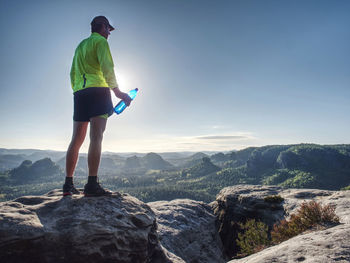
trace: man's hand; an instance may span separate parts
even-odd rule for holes
[[[122,100],[125,102],[126,106],[129,106],[132,100],[128,94],[127,93],[123,93],[123,95],[121,96],[123,96]]]
[[[131,100],[132,100],[128,94],[121,91],[120,91],[118,87],[117,87],[113,89],[112,89],[116,96],[117,97],[123,100],[127,106],[129,106],[131,102]]]

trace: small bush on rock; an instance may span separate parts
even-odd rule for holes
[[[341,188],[341,190],[350,190],[350,184],[349,186]]]
[[[268,226],[261,222],[256,222],[253,218],[244,224],[241,223],[239,224],[243,231],[243,233],[239,233],[236,242],[240,246],[241,256],[246,256],[257,252],[262,250],[267,247],[270,243],[268,237]]]
[[[272,242],[276,244],[286,240],[295,236],[309,229],[319,226],[323,226],[329,224],[339,223],[339,217],[335,213],[335,207],[330,205],[323,206],[315,201],[307,202],[303,202],[296,214],[291,215],[290,220],[282,220],[279,224],[275,224],[271,233]]]

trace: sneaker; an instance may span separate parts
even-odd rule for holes
[[[93,183],[87,183],[84,188],[84,194],[86,197],[101,196],[107,196],[112,195],[112,192],[108,190],[103,188],[99,183],[100,182],[95,182]]]
[[[64,184],[63,187],[63,196],[71,195],[75,194],[73,195],[78,195],[80,194],[80,190],[79,192],[75,187],[74,184]]]

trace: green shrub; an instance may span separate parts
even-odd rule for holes
[[[264,197],[264,201],[266,202],[273,203],[280,203],[284,201],[284,198],[279,195],[272,195]]]
[[[309,229],[319,226],[323,226],[329,224],[339,223],[339,217],[335,213],[335,207],[330,205],[323,206],[315,201],[307,202],[303,202],[301,206],[298,210],[296,214],[291,215],[290,220],[282,220],[279,224],[275,224],[271,233],[272,242],[276,244],[286,240],[295,236]]]
[[[308,172],[304,172],[300,171],[293,177],[288,179],[279,185],[284,187],[291,188],[304,188],[313,187],[317,185],[317,181],[315,176]]]
[[[240,248],[241,256],[249,255],[260,251],[269,245],[268,232],[268,226],[261,222],[256,222],[253,218],[244,224],[241,223],[239,224],[243,231],[243,233],[239,233],[236,241]]]
[[[262,181],[263,184],[268,185],[277,185],[284,182],[285,181],[290,178],[294,177],[296,174],[297,173],[293,170],[285,169],[274,169],[271,171],[272,175],[268,174],[266,174],[267,178],[266,176]]]
[[[340,189],[343,190],[350,190],[350,184],[349,186],[342,188]]]

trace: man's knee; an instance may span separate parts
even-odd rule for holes
[[[86,131],[80,130],[82,131],[77,131],[77,132],[73,134],[72,141],[72,143],[77,144],[82,144],[84,142],[86,134]]]
[[[102,141],[103,137],[103,134],[105,130],[107,120],[99,117],[95,117],[90,120],[90,140],[93,141],[98,142]]]
[[[75,147],[79,147],[83,144],[85,137],[83,136],[77,136],[72,138],[72,143]]]
[[[88,123],[86,122],[74,122],[73,127],[73,134],[71,142],[71,144],[76,145],[81,145],[84,141],[86,134]]]
[[[95,131],[90,133],[90,141],[93,142],[102,142],[103,136],[103,132],[102,130],[100,131]]]

